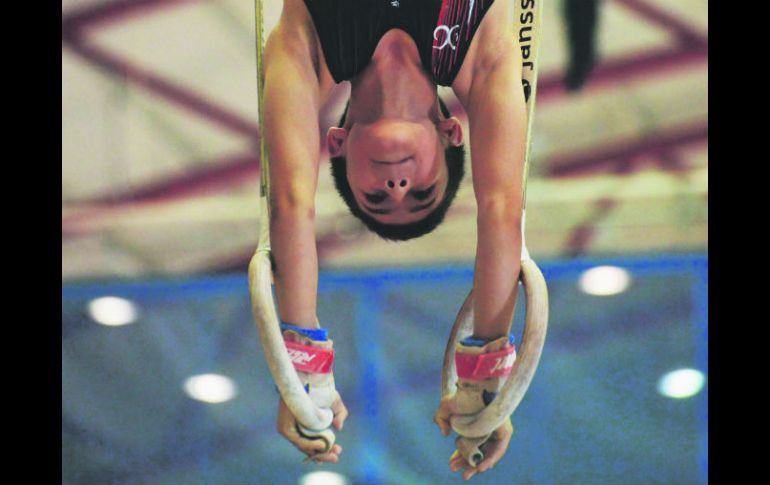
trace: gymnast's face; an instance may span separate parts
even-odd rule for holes
[[[441,120],[437,124],[428,119],[417,121],[383,118],[369,124],[354,123],[348,131],[342,128],[331,128],[326,136],[331,157],[344,156],[347,161],[347,178],[357,202],[362,211],[384,224],[406,224],[418,221],[428,215],[444,198],[448,180],[444,151],[448,143],[462,144],[459,122],[454,118]]]

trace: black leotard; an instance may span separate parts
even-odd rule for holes
[[[417,45],[422,65],[437,85],[450,86],[459,71],[477,28],[494,0],[304,0],[319,36],[326,63],[336,83],[352,79],[367,66],[379,41],[385,33],[392,29],[401,29],[411,36]]]

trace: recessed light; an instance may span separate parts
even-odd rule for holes
[[[703,388],[705,381],[705,377],[703,373],[697,370],[688,368],[673,371],[666,374],[659,380],[657,388],[659,393],[667,397],[678,399],[688,398],[698,393]]]
[[[234,381],[227,377],[216,374],[203,374],[190,377],[184,383],[183,387],[185,391],[191,398],[208,403],[220,403],[228,401],[234,398],[237,393],[237,387]]]
[[[624,269],[619,267],[606,265],[592,268],[584,272],[580,277],[578,284],[579,288],[584,292],[592,295],[605,296],[617,294],[626,290],[630,284],[631,280],[631,275]]]
[[[132,323],[136,320],[138,312],[135,304],[129,300],[122,298],[111,296],[105,296],[90,301],[88,305],[88,310],[89,314],[93,320],[101,324],[109,326],[119,326]]]
[[[331,471],[314,471],[303,476],[300,480],[300,485],[348,485],[348,481],[345,476]]]

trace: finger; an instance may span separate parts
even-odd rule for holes
[[[276,428],[279,434],[288,440],[293,445],[302,452],[310,456],[323,453],[327,445],[323,439],[310,439],[301,434],[298,429],[296,420],[281,397],[279,403],[277,424]]]
[[[304,464],[312,462],[318,465],[325,463],[336,463],[339,461],[339,457],[334,456],[328,452],[327,454],[311,455],[305,457],[302,462]]]
[[[455,450],[448,460],[451,471],[454,472],[458,470],[461,466],[462,458],[460,455],[458,450]]]
[[[283,425],[279,427],[279,433],[287,439],[291,443],[301,451],[309,455],[313,455],[321,453],[326,449],[326,442],[322,439],[309,439],[301,435],[297,430],[294,424],[283,423]]]
[[[343,450],[342,446],[338,444],[335,444],[330,451],[330,453],[333,453],[339,456],[342,452]]]
[[[463,472],[463,476],[464,480],[470,480],[477,472],[477,468],[473,467],[469,467]]]
[[[309,454],[303,461],[303,463],[307,463],[311,461],[320,464],[321,462],[334,463],[338,462],[342,451],[342,447],[336,443],[328,452],[324,453]]]
[[[460,470],[469,466],[468,462],[461,458],[459,459],[451,460],[449,465],[452,472],[456,472]]]
[[[494,466],[499,460],[502,455],[500,455],[500,457],[495,458],[493,457],[487,458],[482,461],[478,466],[478,471],[480,472],[484,472],[494,467]]]
[[[451,430],[451,426],[448,419],[443,418],[437,414],[434,418],[434,422],[438,425],[441,433],[445,437],[449,435]]]
[[[452,396],[451,397],[443,398],[434,416],[434,422],[438,425],[443,436],[448,436],[451,432],[451,425],[450,420],[452,415],[458,413],[457,406]]]
[[[470,466],[469,462],[459,453],[459,450],[455,450],[449,461],[450,471],[454,472],[458,471],[462,469]]]
[[[339,460],[339,455],[331,452],[310,456],[304,461],[312,461],[318,464],[323,463],[337,463]]]
[[[442,398],[437,413],[445,417],[447,417],[453,414],[459,414],[459,409],[457,403],[455,399],[455,394]]]
[[[493,438],[489,440],[484,448],[484,453],[485,457],[478,467],[480,471],[485,471],[488,469],[493,467],[504,455],[510,443],[512,436],[512,431],[509,426],[503,425],[493,434]]]
[[[318,455],[323,454],[326,447],[326,442],[321,439],[312,439],[298,438],[293,440],[289,438],[289,441],[297,447],[301,451],[306,454],[311,455]]]
[[[348,410],[340,398],[332,405],[332,409],[334,416],[332,423],[335,428],[339,431],[342,430],[345,421],[349,415]]]
[[[478,472],[477,468],[470,465],[470,463],[456,450],[450,459],[450,471],[455,472],[464,469],[462,475],[465,480],[468,480]]]
[[[479,471],[483,472],[493,467],[503,456],[507,448],[507,444],[504,445],[500,442],[489,442],[489,445],[484,447],[484,458],[478,466]]]
[[[442,422],[446,420],[448,416],[448,414],[443,411],[441,407],[439,407],[439,409],[435,412],[434,416],[433,421],[440,426],[441,426]]]
[[[485,471],[491,468],[499,462],[506,452],[509,440],[505,442],[496,442],[485,449],[485,459],[478,465],[479,471]]]
[[[334,445],[331,450],[325,453],[321,453],[311,454],[307,456],[303,462],[304,463],[311,461],[318,463],[323,462],[334,463],[338,462],[342,451],[342,447],[338,445]]]

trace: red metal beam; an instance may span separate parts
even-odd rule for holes
[[[707,38],[690,25],[678,18],[662,9],[643,0],[613,0],[617,3],[623,6],[636,14],[642,18],[667,30],[676,36],[683,45],[690,46],[707,44]]]
[[[230,186],[236,180],[242,181],[247,178],[258,179],[260,171],[259,155],[255,153],[246,153],[228,157],[214,163],[210,162],[212,166],[196,171],[192,171],[174,179],[161,181],[146,185],[139,189],[117,194],[113,196],[102,196],[78,202],[80,204],[94,207],[70,216],[62,217],[62,237],[71,237],[82,233],[82,224],[91,219],[146,205],[162,204],[180,199],[221,190],[225,186]],[[257,187],[255,183],[255,197],[258,196]]]
[[[117,0],[107,3],[86,6],[74,9],[62,15],[62,38],[69,39],[82,36],[85,29],[92,27],[100,27],[107,23],[122,21],[164,8],[174,7],[180,4],[196,2],[200,0]]]
[[[676,71],[686,70],[707,63],[708,57],[708,45],[698,45],[693,47],[673,49],[669,47],[654,50],[635,53],[617,58],[604,60],[598,65],[592,73],[587,83],[577,95],[581,95],[624,82],[637,81],[652,77],[666,75]],[[538,82],[537,89],[537,104],[554,102],[562,97],[573,95],[565,90],[563,84],[563,73],[559,71],[544,74]]]
[[[599,171],[605,171],[604,167],[620,164],[632,164],[641,157],[649,155],[660,156],[687,144],[708,141],[708,122],[660,132],[649,133],[641,138],[636,138],[620,141],[599,150],[593,148],[582,153],[572,154],[562,157],[556,157],[543,164],[546,168],[545,174],[549,177],[569,177],[580,176]],[[626,169],[631,170],[631,166]]]
[[[258,153],[246,153],[223,158],[215,162],[208,161],[206,167],[196,170],[192,170],[172,179],[148,183],[137,189],[112,195],[104,196],[78,202],[78,203],[110,206],[114,207],[127,203],[150,202],[166,202],[220,188],[233,181],[242,180],[246,177],[258,177],[260,172],[260,161]]]
[[[243,118],[207,100],[200,94],[191,92],[147,70],[141,68],[101,48],[87,43],[80,39],[66,44],[71,49],[85,59],[108,73],[127,83],[139,86],[177,106],[210,121],[216,122],[222,127],[255,140],[259,140],[259,129],[257,124]]]
[[[102,27],[109,22],[122,21],[165,8],[191,3],[195,0],[119,0],[110,3],[86,7],[62,16],[62,36],[63,44],[92,64],[123,81],[145,89],[169,102],[206,119],[219,124],[224,128],[256,140],[259,140],[259,128],[257,124],[245,119],[206,99],[203,95],[189,91],[174,83],[117,55],[89,42],[85,34],[88,28]]]

